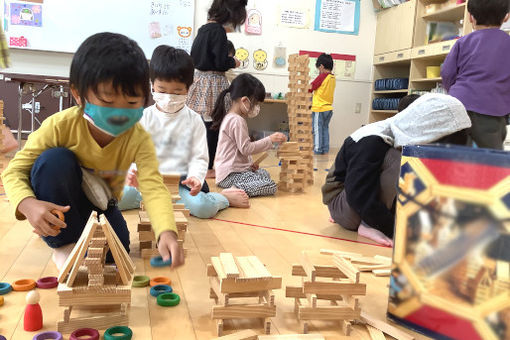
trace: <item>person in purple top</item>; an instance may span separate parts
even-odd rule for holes
[[[467,5],[474,32],[458,40],[444,62],[441,73],[443,84],[450,94],[460,100],[465,105],[472,122],[472,127],[468,133],[470,137],[469,145],[475,142],[478,147],[498,149],[502,150],[506,135],[506,127],[510,110],[510,36],[500,29],[501,25],[509,19],[509,0],[469,0]]]

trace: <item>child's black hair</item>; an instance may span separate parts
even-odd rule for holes
[[[333,68],[333,60],[330,54],[322,53],[318,58],[316,62],[316,67],[319,68],[322,64],[326,70],[332,70]]]
[[[217,99],[214,110],[211,115],[213,122],[211,129],[215,130],[219,130],[223,119],[227,113],[225,105],[225,98],[227,94],[230,94],[231,100],[234,101],[246,96],[250,99],[252,106],[264,101],[265,97],[265,88],[261,81],[255,77],[247,73],[242,73],[233,80],[229,88],[221,92]]]
[[[160,79],[164,81],[177,81],[186,84],[188,89],[193,83],[194,73],[194,65],[192,57],[185,51],[181,49],[177,49],[167,45],[159,45],[154,51],[150,63],[150,79],[153,83],[155,79]]]
[[[121,34],[104,32],[95,34],[86,39],[80,46],[74,55],[71,65],[70,72],[70,86],[77,91],[81,101],[81,105],[84,106],[87,98],[87,92],[90,90],[97,94],[99,83],[111,82],[114,89],[129,96],[143,96],[145,99],[144,105],[147,106],[150,96],[149,73],[149,65],[142,50],[135,41]]]
[[[247,4],[247,0],[214,0],[208,12],[208,19],[216,22],[222,25],[231,24],[236,28],[240,26],[245,22],[247,14],[246,9]]]
[[[227,40],[227,44],[228,50],[229,55],[230,55],[234,56],[236,52],[234,45],[232,42],[233,41]]]
[[[400,112],[404,110],[411,104],[421,96],[417,94],[409,94],[411,95],[407,95],[400,99],[398,106],[398,112]]]
[[[438,140],[437,139],[434,143],[444,144],[463,145],[467,145],[468,139],[468,129],[464,129],[443,137]]]
[[[467,5],[468,7],[468,11],[475,19],[477,25],[492,26],[501,26],[505,17],[509,13],[510,7],[509,0],[469,0]]]

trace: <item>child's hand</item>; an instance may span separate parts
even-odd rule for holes
[[[251,165],[251,170],[253,171],[257,171],[259,169],[259,165],[254,163]]]
[[[182,180],[182,184],[188,186],[190,189],[190,195],[192,196],[196,196],[200,191],[202,187],[202,183],[201,182],[198,178],[194,177],[190,177],[183,181]]]
[[[270,135],[271,142],[275,143],[279,143],[280,144],[287,141],[287,139],[286,135],[280,132],[277,132]]]
[[[131,170],[133,171],[129,172],[126,178],[126,182],[125,185],[133,187],[138,188],[139,186],[137,179],[137,170]]]
[[[171,267],[175,268],[184,264],[184,256],[183,249],[178,245],[177,240],[177,236],[175,232],[171,231],[165,231],[160,234],[158,245],[158,250],[164,261],[166,261],[172,258],[172,263]]]
[[[66,223],[50,212],[53,210],[58,210],[64,213],[70,210],[70,206],[60,206],[49,202],[38,200],[33,197],[28,197],[21,201],[18,207],[19,212],[25,216],[33,227],[35,233],[41,236],[56,236],[60,233],[59,228],[66,228]],[[53,225],[57,228],[52,228]]]

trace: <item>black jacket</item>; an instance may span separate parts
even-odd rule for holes
[[[191,51],[191,55],[193,59],[195,68],[201,71],[214,71],[225,72],[235,67],[235,62],[234,58],[228,56],[228,49],[226,32],[222,25],[215,23],[207,23],[200,28],[195,39],[194,39]]]

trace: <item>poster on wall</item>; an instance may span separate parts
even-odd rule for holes
[[[360,11],[360,0],[316,0],[315,30],[325,32],[357,35],[359,31]]]
[[[262,13],[256,9],[251,9],[248,11],[247,18],[245,24],[245,33],[248,34],[257,35],[261,35],[262,33]]]
[[[309,28],[310,18],[310,13],[308,9],[294,8],[282,8],[280,11],[279,21],[279,25],[292,28],[305,29]]]
[[[354,80],[355,76],[356,56],[354,55],[341,54],[331,53],[332,58],[334,63],[334,67],[332,71],[335,75],[336,79],[349,80]],[[320,74],[316,66],[316,62],[318,58],[323,52],[307,51],[300,51],[299,54],[302,55],[307,55],[311,58],[309,60],[310,76],[313,81],[316,77]]]

